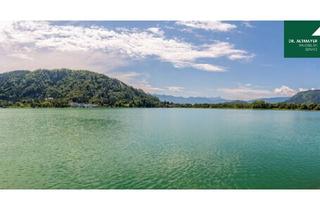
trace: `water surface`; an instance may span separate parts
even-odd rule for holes
[[[240,110],[203,109],[68,109],[0,109],[0,188],[102,188],[106,189],[121,188],[129,189],[146,188],[212,188],[320,188],[320,112]]]

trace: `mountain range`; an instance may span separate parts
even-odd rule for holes
[[[320,102],[320,90],[306,90],[308,91],[299,92],[295,95],[288,99],[286,102],[290,103],[299,104],[310,104],[314,103],[315,104],[319,104]]]
[[[164,102],[165,101],[180,104],[203,104],[207,103],[209,104],[224,103],[229,101],[231,100],[227,100],[220,97],[185,97],[179,96],[165,95],[161,95],[155,94],[153,95],[157,97],[161,100],[160,101]]]
[[[116,79],[111,78],[103,74],[82,70],[58,69],[52,70],[40,69],[33,71],[22,70],[9,72],[0,74],[0,106],[8,106],[18,104],[26,104],[35,107],[63,107],[72,105],[84,104],[85,108],[89,104],[97,106],[116,107],[160,107],[164,105],[162,102],[171,102],[175,104],[221,104],[225,103],[240,104],[251,103],[255,101],[263,101],[270,104],[278,103],[299,104],[320,104],[320,90],[311,90],[300,92],[291,97],[260,98],[256,100],[241,101],[237,100],[230,100],[219,97],[186,97],[166,95],[153,95],[146,93],[142,90],[130,86]]]
[[[180,104],[214,104],[232,102],[232,103],[237,102],[246,103],[250,103],[257,100],[265,101],[267,103],[278,103],[287,101],[290,97],[280,97],[264,98],[260,98],[253,100],[242,101],[236,100],[225,99],[221,97],[184,97],[180,96],[164,95],[159,95],[155,94],[154,96],[158,97],[163,103],[165,101]]]

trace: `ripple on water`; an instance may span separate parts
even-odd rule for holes
[[[1,110],[0,119],[0,188],[115,188],[119,189],[164,188],[319,188],[320,158],[320,134],[317,126],[320,121],[320,112],[245,111],[241,110],[176,109],[12,109]]]

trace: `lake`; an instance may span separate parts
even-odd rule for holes
[[[63,109],[0,109],[0,188],[64,189],[68,188],[103,189],[200,189],[295,188],[320,188],[320,112],[255,110],[191,109],[123,109],[86,109],[67,108]]]

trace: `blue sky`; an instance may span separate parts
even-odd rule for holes
[[[229,99],[250,99],[267,97],[290,96],[299,91],[310,89],[319,89],[320,65],[319,59],[311,58],[283,58],[283,22],[254,21],[250,22],[234,21],[157,21],[119,21],[79,22],[75,21],[55,22],[21,22],[0,22],[0,73],[19,69],[58,68],[64,67],[76,69],[86,69],[102,73],[121,80],[126,83],[150,93],[174,95],[179,96],[197,96],[214,97],[219,96]]]

